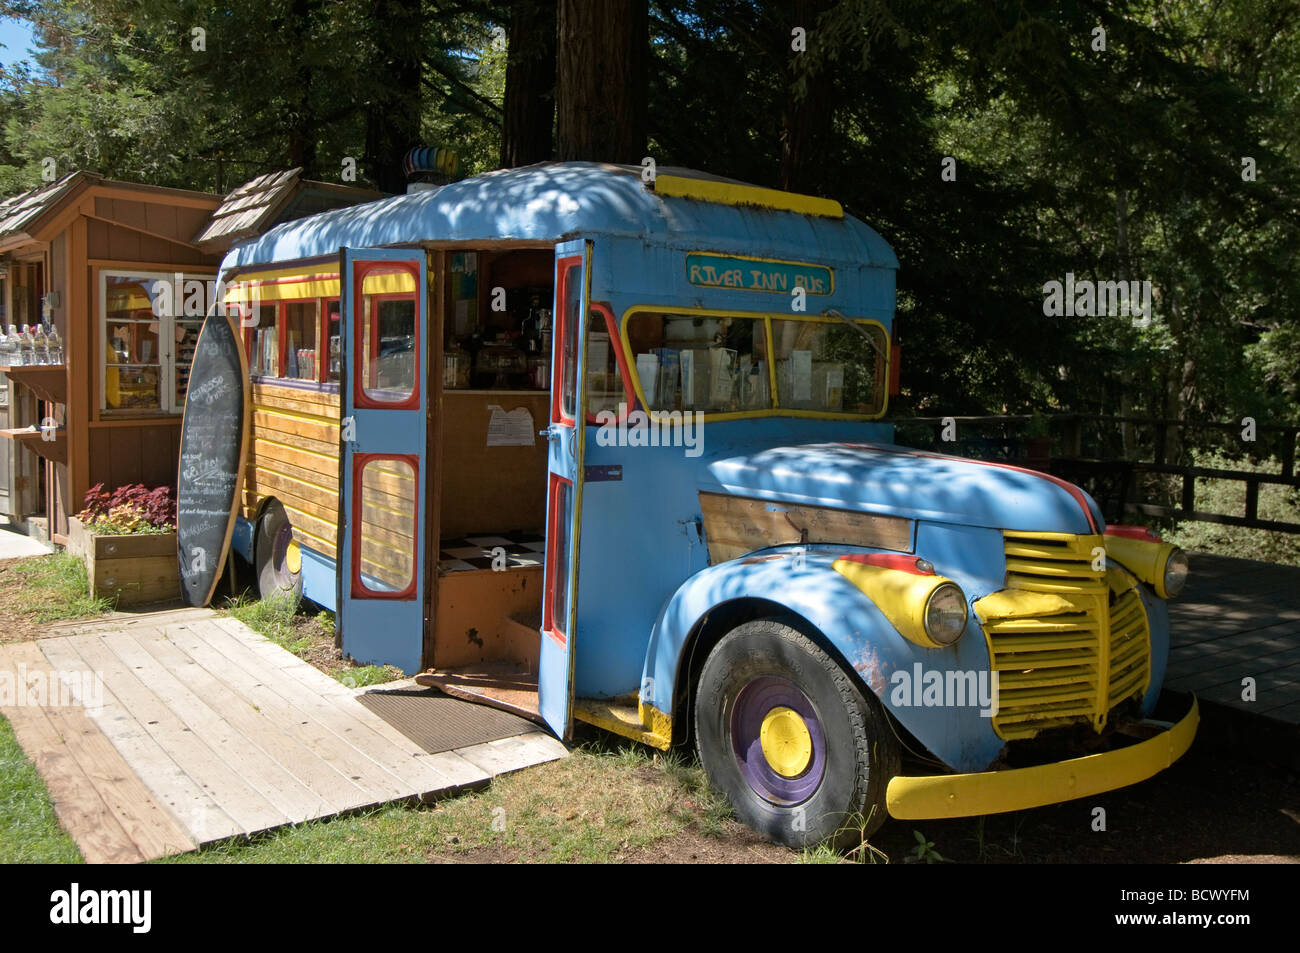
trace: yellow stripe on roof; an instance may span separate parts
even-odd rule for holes
[[[693,199],[737,206],[747,205],[832,218],[843,218],[843,209],[838,201],[761,187],[679,176],[660,174],[654,179],[654,191],[658,195]]]

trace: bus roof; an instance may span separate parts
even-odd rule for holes
[[[747,203],[769,195],[804,201],[807,206],[839,209],[835,203],[766,190],[690,170],[660,168],[659,175],[680,184],[688,179],[700,185],[702,193],[723,193],[713,200],[655,193],[641,181],[641,167],[570,161],[499,170],[446,185],[318,214],[286,223],[233,248],[223,261],[223,271],[335,255],[341,247],[359,248],[412,245],[423,242],[507,241],[553,243],[572,237],[608,235],[635,238],[662,245],[896,269],[899,265],[891,247],[876,231],[852,216],[802,212]]]

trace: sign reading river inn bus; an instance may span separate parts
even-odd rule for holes
[[[579,719],[660,748],[694,741],[706,772],[744,821],[783,844],[807,844],[896,818],[979,816],[1092,795],[1149,778],[1186,752],[1199,723],[1195,703],[1174,723],[1152,720],[1170,647],[1166,604],[1186,580],[1185,555],[1138,528],[1106,525],[1097,504],[1079,488],[1039,472],[898,447],[884,415],[899,356],[892,344],[897,258],[880,235],[832,202],[669,169],[646,183],[636,167],[564,162],[507,170],[284,224],[233,249],[221,265],[226,303],[241,329],[250,422],[224,405],[227,458],[245,455],[228,544],[255,567],[263,594],[296,591],[337,612],[345,652],[360,662],[391,663],[449,692],[530,713],[565,738]],[[932,774],[903,773],[900,738],[929,753]],[[184,426],[203,427],[210,408],[192,387]],[[663,427],[656,439],[632,439],[639,428]],[[1091,755],[1070,758],[1082,734]]]

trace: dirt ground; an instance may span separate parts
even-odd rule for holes
[[[945,859],[973,863],[1300,863],[1300,776],[1285,768],[1237,757],[1228,751],[1198,741],[1178,763],[1143,783],[1095,797],[1012,814],[948,821],[889,821],[871,840],[895,862],[906,859],[917,845],[913,831],[918,829]],[[1105,810],[1105,831],[1092,830],[1097,806]]]

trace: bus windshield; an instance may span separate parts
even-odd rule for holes
[[[659,411],[694,410],[714,414],[791,410],[795,411],[878,416],[883,410],[887,380],[887,338],[883,327],[875,321],[827,316],[790,317],[785,315],[636,312],[627,319],[626,333],[637,390],[648,409]]]

